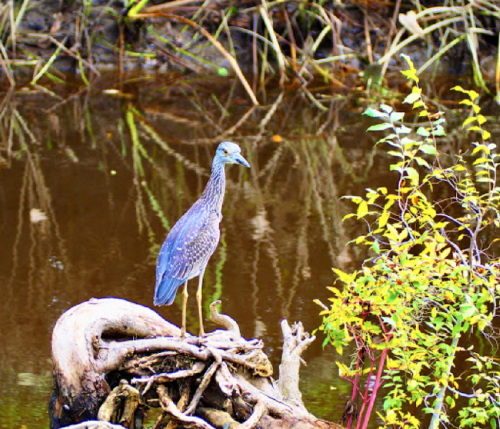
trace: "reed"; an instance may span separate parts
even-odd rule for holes
[[[332,1],[316,0],[306,2],[301,0],[263,1],[220,2],[215,6],[209,1],[177,0],[151,6],[148,0],[126,0],[120,10],[118,3],[110,2],[106,7],[96,6],[89,0],[78,0],[72,6],[76,16],[75,33],[70,35],[59,30],[57,18],[49,32],[25,34],[21,28],[28,10],[36,5],[32,0],[10,1],[0,6],[0,68],[7,78],[10,87],[16,86],[18,68],[33,67],[31,82],[36,85],[45,78],[55,81],[65,81],[55,70],[56,60],[62,55],[70,55],[77,63],[82,83],[89,87],[99,72],[94,61],[94,50],[97,45],[117,52],[121,68],[125,67],[124,57],[133,62],[140,58],[167,61],[198,72],[209,72],[223,76],[232,71],[238,78],[253,103],[257,105],[266,99],[265,84],[276,77],[282,87],[298,82],[298,91],[319,107],[324,105],[324,100],[309,89],[318,78],[335,88],[347,89],[346,80],[366,70],[363,62],[381,67],[380,85],[387,88],[391,84],[385,77],[389,68],[400,63],[398,55],[423,41],[427,59],[418,68],[419,74],[429,71],[435,77],[445,58],[460,52],[468,58],[475,84],[489,90],[488,79],[494,79],[496,93],[500,94],[500,60],[497,46],[492,47],[497,70],[485,76],[484,61],[489,53],[484,49],[486,37],[494,37],[500,31],[500,7],[493,1],[470,2],[451,0],[441,6],[425,7],[419,0],[398,0],[392,5],[366,0],[362,2],[351,0],[343,1],[343,6]],[[91,29],[102,22],[103,17],[112,18],[121,28],[121,38],[114,43],[102,37]],[[178,44],[161,31],[152,22],[176,22],[182,24],[181,34],[194,34]],[[50,46],[38,55],[29,52],[23,44],[27,35]],[[229,66],[229,70],[204,55],[203,45],[214,47]],[[345,41],[357,39],[348,33],[347,25],[358,29],[362,39],[356,48],[346,48]],[[246,41],[251,45],[251,55],[239,55],[238,51]],[[144,40],[158,40],[153,51],[145,47]],[[249,85],[245,69],[252,70],[254,83]],[[367,87],[376,88],[369,79],[365,79]],[[386,38],[384,46],[380,42],[380,33]],[[71,39],[73,46],[66,46]]]

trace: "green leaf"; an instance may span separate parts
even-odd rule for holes
[[[415,155],[414,160],[419,166],[424,166],[428,168],[430,168],[430,166],[428,162],[424,159],[420,157],[416,156]]]
[[[146,5],[149,1],[150,0],[141,0],[136,4],[129,10],[127,15],[132,18],[140,12]]]
[[[493,180],[485,177],[481,178],[477,178],[476,181],[479,183],[492,183],[493,185]]]
[[[470,305],[463,305],[461,308],[461,313],[464,319],[470,318],[470,317],[476,313],[476,309],[474,306]]]
[[[410,104],[412,104],[419,100],[421,96],[419,93],[410,93],[403,101],[403,103]]]
[[[227,69],[224,67],[219,67],[217,70],[218,75],[221,76],[225,77],[229,74]]]
[[[419,174],[415,168],[411,167],[407,167],[405,170],[406,174],[414,181],[417,183],[418,183],[419,179]]]
[[[387,113],[389,114],[390,113],[394,110],[393,109],[391,106],[385,104],[381,104],[380,106],[381,110],[382,110]]]
[[[445,136],[446,134],[444,128],[440,125],[438,125],[434,131],[434,135],[437,136]]]
[[[431,154],[433,155],[437,153],[436,149],[434,145],[424,144],[422,144],[419,148],[420,151],[426,154]]]
[[[387,154],[389,155],[403,159],[404,157],[404,155],[402,153],[394,151],[388,151]]]
[[[392,125],[389,123],[382,123],[380,124],[374,125],[369,127],[367,130],[368,131],[380,131],[392,128]]]
[[[392,112],[390,115],[390,120],[394,122],[400,121],[402,120],[404,116],[404,112]]]
[[[408,127],[404,126],[406,125],[402,125],[399,127],[395,129],[397,130],[395,130],[398,135],[401,134],[409,134],[412,130]]]
[[[451,333],[452,338],[456,337],[459,333],[461,329],[461,324],[459,323],[455,323],[454,328],[453,326],[452,335]]]
[[[363,116],[364,115],[375,118],[388,118],[388,116],[386,113],[380,112],[381,111],[369,107],[363,112]]]
[[[419,127],[416,132],[417,134],[421,136],[426,137],[430,136],[430,131],[427,129],[423,127]]]

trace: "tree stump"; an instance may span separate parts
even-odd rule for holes
[[[342,429],[339,425],[318,419],[307,411],[302,401],[299,386],[300,355],[315,338],[304,332],[302,325],[298,323],[290,327],[286,321],[281,322],[284,335],[283,355],[279,370],[280,379],[276,383],[272,378],[273,369],[268,358],[262,351],[263,345],[259,339],[247,340],[242,338],[237,323],[229,317],[216,312],[216,303],[211,304],[211,319],[226,329],[213,331],[202,338],[187,335],[186,339],[180,339],[180,329],[162,318],[154,310],[120,299],[109,298],[89,300],[72,308],[62,315],[54,327],[52,338],[53,376],[53,392],[50,403],[51,428],[56,429],[70,425],[74,428],[111,428],[113,423],[129,428],[141,429],[144,414],[149,407],[161,407],[162,412],[153,429],[182,427],[243,429],[262,428]]]

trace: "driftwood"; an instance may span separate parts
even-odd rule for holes
[[[211,307],[211,319],[225,328],[208,334],[203,338],[190,336],[181,340],[179,328],[166,321],[151,309],[124,300],[108,298],[85,302],[72,308],[62,315],[55,325],[52,338],[53,374],[54,387],[50,405],[51,428],[56,429],[67,426],[72,429],[125,427],[140,429],[144,415],[150,407],[160,407],[162,412],[153,429],[188,427],[203,429],[225,428],[234,429],[273,428],[342,429],[339,425],[318,419],[308,412],[303,403],[299,388],[299,372],[302,351],[315,339],[305,333],[300,323],[290,326],[283,320],[284,347],[278,382],[272,379],[273,368],[262,350],[264,344],[258,339],[248,340],[241,337],[238,325],[233,319],[216,311],[215,302]]]

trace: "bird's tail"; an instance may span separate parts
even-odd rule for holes
[[[159,306],[160,305],[170,305],[174,302],[176,294],[178,287],[184,283],[184,281],[174,278],[170,278],[166,279],[161,277],[157,282],[155,287],[154,304]]]

